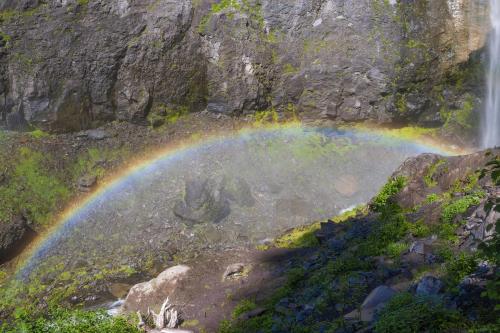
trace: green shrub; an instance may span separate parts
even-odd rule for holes
[[[435,332],[455,332],[465,326],[465,321],[458,312],[446,309],[441,302],[437,299],[429,297],[416,297],[408,293],[403,293],[395,296],[381,312],[379,319],[375,326],[375,333],[392,333],[396,332],[400,333]]]
[[[425,184],[429,187],[434,187],[437,185],[437,181],[434,179],[434,175],[435,175],[439,167],[446,163],[446,160],[442,159],[440,159],[435,163],[430,166],[427,171],[426,175],[424,175],[424,180]]]
[[[38,129],[31,132],[30,133],[31,136],[36,139],[40,139],[43,138],[48,137],[51,135],[39,129]]]
[[[470,274],[474,272],[477,267],[477,260],[476,256],[461,252],[461,253],[456,256],[451,257],[449,261],[445,263],[446,273],[445,280],[449,286],[454,287],[458,285],[463,278]]]
[[[71,310],[58,309],[53,311],[45,317],[33,318],[31,314],[27,311],[21,310],[16,312],[14,322],[0,327],[2,332],[9,333],[139,333],[140,331],[124,317],[112,317],[101,311],[93,311]]]
[[[425,224],[423,220],[420,220],[414,223],[409,223],[408,227],[410,232],[414,237],[421,238],[429,236],[431,234],[431,230],[429,226]]]
[[[249,300],[244,299],[237,305],[233,311],[232,316],[233,319],[237,319],[240,315],[244,313],[255,309],[256,308],[256,304],[253,302]]]
[[[409,249],[409,244],[405,243],[398,242],[394,242],[389,244],[386,249],[386,253],[389,257],[394,258],[398,258],[405,252]]]
[[[388,209],[390,209],[393,204],[390,200],[397,194],[405,187],[407,182],[406,178],[402,176],[397,177],[392,179],[387,183],[383,187],[379,193],[372,201],[370,205],[371,209],[376,212],[382,212]]]
[[[441,218],[442,222],[447,223],[452,223],[454,219],[457,215],[465,213],[472,206],[480,204],[481,199],[484,195],[479,193],[468,195],[463,197],[444,206],[442,211]]]

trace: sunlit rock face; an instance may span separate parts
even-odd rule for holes
[[[444,45],[449,45],[452,49],[452,55],[449,62],[444,64],[453,65],[467,61],[471,53],[481,49],[485,46],[490,28],[490,23],[486,19],[489,15],[489,1],[485,0],[448,0],[447,4],[450,15],[447,19],[445,33],[441,36],[441,40]],[[435,6],[438,1],[429,3]]]
[[[144,123],[148,114],[158,109],[199,111],[205,108],[214,113],[241,114],[274,108],[280,112],[299,111],[314,119],[329,118],[348,122],[366,120],[442,125],[448,118],[439,113],[444,106],[454,110],[463,109],[464,96],[481,97],[484,80],[478,80],[481,63],[480,57],[470,56],[483,47],[489,27],[488,0],[391,1],[373,0],[261,0],[225,2],[215,6],[212,0],[191,1],[155,0],[134,1],[124,0],[79,2],[75,0],[27,1],[5,1],[0,4],[2,22],[0,48],[0,120],[11,129],[22,129],[31,125],[53,131],[73,131],[96,126],[115,119]]]
[[[63,227],[44,242],[22,272],[27,276],[62,270],[94,270],[100,273],[104,268],[109,272],[132,268],[139,271],[152,267],[151,257],[163,267],[183,258],[190,258],[203,251],[219,250],[237,247],[262,245],[290,228],[334,216],[342,210],[367,202],[378,190],[397,166],[408,157],[431,149],[406,142],[370,135],[327,129],[290,128],[279,130],[250,132],[177,151],[139,169],[103,191],[89,203],[74,212],[64,223]]]

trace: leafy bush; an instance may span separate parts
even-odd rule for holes
[[[240,315],[244,313],[255,309],[256,308],[256,304],[253,302],[249,300],[244,299],[237,305],[233,311],[232,316],[233,319],[237,319]]]
[[[62,309],[58,309],[51,312],[47,317],[33,318],[29,312],[25,311],[18,311],[15,317],[14,323],[6,324],[2,327],[0,327],[2,332],[9,333],[102,333],[139,333],[140,331],[124,317],[112,317],[101,311],[66,310]]]
[[[51,136],[49,134],[39,129],[38,129],[31,132],[30,133],[33,138],[38,139],[40,139]]]
[[[397,294],[382,311],[378,320],[375,326],[375,333],[392,333],[396,332],[400,333],[427,332],[455,332],[465,326],[465,321],[458,312],[446,309],[439,299],[428,297],[416,297],[408,293]]]
[[[446,277],[445,279],[448,285],[452,286],[456,286],[463,278],[470,274],[474,272],[477,267],[477,261],[476,256],[461,252],[459,255],[453,256],[450,260],[446,262]]]
[[[392,206],[391,199],[397,194],[405,187],[407,182],[406,178],[402,176],[397,177],[392,179],[387,183],[384,186],[377,196],[373,199],[370,205],[371,209],[376,212],[382,212],[391,206]]]
[[[391,243],[387,246],[386,251],[387,255],[392,258],[398,258],[405,252],[409,249],[409,244],[405,243],[397,242],[393,242],[395,243]]]
[[[478,205],[481,201],[481,197],[485,196],[480,193],[475,194],[467,195],[455,201],[454,201],[443,207],[443,212],[442,210],[441,218],[442,222],[447,223],[452,223],[454,218],[458,215],[466,212],[471,206]]]

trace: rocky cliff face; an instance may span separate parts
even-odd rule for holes
[[[481,57],[473,55],[483,47],[488,28],[488,1],[454,0],[440,1],[390,0],[223,0],[217,3],[211,0],[26,0],[20,1],[8,0],[0,4],[0,118],[10,129],[22,129],[30,126],[53,131],[73,131],[93,127],[115,119],[144,123],[148,114],[207,110],[214,112],[236,115],[274,109],[280,112],[301,112],[314,119],[325,117],[345,121],[374,120],[380,122],[406,122],[437,125],[445,123],[458,111],[472,112],[482,97]]]

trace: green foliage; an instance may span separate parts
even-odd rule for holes
[[[386,254],[390,257],[395,259],[398,258],[409,249],[409,245],[408,243],[398,242],[393,242],[388,245],[386,249]]]
[[[71,173],[73,180],[77,180],[80,176],[95,176],[101,178],[106,174],[105,164],[110,163],[114,163],[118,161],[122,161],[128,157],[130,153],[127,148],[115,149],[109,149],[89,148],[87,152],[78,157],[78,158],[74,165],[72,166]]]
[[[408,226],[409,232],[415,237],[419,238],[423,238],[431,235],[431,228],[425,224],[423,220],[420,220],[414,223],[410,223]]]
[[[406,178],[402,176],[397,177],[392,179],[387,183],[384,186],[377,196],[371,201],[370,207],[373,211],[381,213],[388,209],[392,209],[393,204],[391,201],[395,195],[396,195],[405,187],[407,182]]]
[[[77,0],[77,4],[81,6],[87,6],[89,4],[90,0]]]
[[[367,211],[367,207],[364,205],[359,205],[353,209],[345,211],[345,212],[332,218],[331,220],[335,223],[341,223],[346,221],[356,216],[361,213],[365,213]]]
[[[488,261],[497,267],[500,267],[500,218],[495,223],[495,225],[490,225],[489,228],[495,228],[493,235],[490,239],[480,244],[478,248],[480,258]],[[496,304],[495,309],[498,318],[500,318],[500,270],[496,269],[494,273],[494,277],[488,283],[485,291],[482,296],[490,299]],[[484,178],[488,173],[496,186],[500,186],[500,158],[497,156],[487,163],[486,168],[481,173],[480,178]],[[500,211],[500,198],[492,198],[486,203],[485,208],[488,213],[494,210],[498,212]]]
[[[446,262],[445,267],[446,272],[445,279],[448,286],[453,287],[457,286],[462,279],[468,275],[474,272],[477,267],[477,258],[476,256],[461,252],[461,253],[452,257]]]
[[[441,159],[434,163],[429,167],[425,176],[424,175],[424,180],[425,184],[429,187],[433,187],[437,185],[437,183],[434,179],[434,176],[436,172],[442,165],[446,164],[446,160],[445,159]]]
[[[24,212],[30,220],[40,224],[46,224],[60,203],[69,197],[70,192],[63,182],[53,175],[54,173],[49,170],[47,166],[47,157],[41,153],[33,151],[28,148],[23,147],[19,151],[17,159],[15,159],[13,172],[7,176],[7,181],[5,185],[0,186],[0,200],[3,204],[0,208],[0,219],[7,219],[20,212]]]
[[[214,14],[220,13],[224,11],[227,12],[228,17],[232,18],[235,12],[245,13],[252,21],[257,23],[259,27],[263,30],[264,26],[264,19],[262,13],[260,2],[254,3],[248,0],[221,0],[217,3],[214,3],[211,5],[210,12],[205,15],[201,20],[197,30],[199,33],[203,33],[211,19]],[[262,39],[267,41],[267,38]],[[267,37],[266,35],[261,37]]]
[[[10,46],[11,36],[4,32],[0,30],[0,41],[3,41],[5,44],[6,48],[9,48]]]
[[[298,69],[291,64],[290,63],[286,63],[283,67],[283,72],[286,74],[293,74],[298,72]]]
[[[239,316],[249,311],[253,310],[257,307],[255,303],[249,300],[243,299],[245,300],[240,301],[239,303],[234,309],[232,313],[232,318],[237,320]]]
[[[435,202],[439,200],[440,198],[438,194],[433,193],[431,194],[430,194],[426,197],[425,202],[429,204]]]
[[[40,139],[45,138],[50,136],[49,134],[39,129],[37,129],[31,132],[30,133],[31,136],[36,139]]]
[[[101,333],[138,333],[140,332],[135,325],[123,317],[112,317],[101,311],[90,311],[57,309],[52,311],[45,317],[33,317],[31,313],[25,310],[18,310],[15,315],[14,322],[0,327],[4,333]]]
[[[466,321],[458,312],[446,309],[439,299],[427,297],[416,297],[408,293],[402,293],[394,297],[382,311],[374,329],[376,333],[392,333],[396,332],[401,333],[436,332],[458,331],[466,326]]]
[[[451,128],[455,127],[459,129],[466,130],[470,130],[476,128],[478,124],[477,114],[474,112],[475,106],[473,97],[469,95],[464,102],[460,109],[452,110],[443,110],[440,112],[441,116],[445,123],[443,128]]]
[[[174,124],[181,119],[181,118],[189,113],[188,107],[182,106],[174,108],[169,107],[164,104],[160,104],[155,106],[155,107],[152,111],[147,118],[151,126],[155,128],[159,127],[165,124]]]
[[[457,215],[465,213],[471,207],[477,205],[481,202],[481,198],[485,195],[479,193],[475,194],[467,195],[444,206],[442,212],[441,217],[441,221],[448,224],[452,223],[454,219]]]
[[[7,24],[17,19],[22,19],[33,16],[39,9],[41,7],[45,5],[41,6],[22,11],[13,9],[8,9],[0,11],[0,23],[4,23]]]
[[[279,248],[300,248],[313,247],[318,245],[318,242],[314,234],[315,232],[320,229],[320,223],[316,223],[308,226],[303,226],[295,228],[291,231],[279,237],[274,241],[274,245]]]

